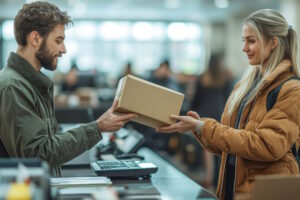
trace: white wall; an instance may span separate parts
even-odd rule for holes
[[[213,53],[222,51],[223,50],[224,50],[225,45],[224,34],[225,24],[223,23],[216,23],[218,24],[213,24],[211,25],[210,46],[211,50]]]
[[[226,40],[225,61],[230,69],[232,70],[233,74],[237,77],[241,76],[242,74],[249,65],[246,57],[244,52],[242,50],[243,46],[242,37],[242,31],[243,19],[239,18],[236,18],[232,17],[231,19],[227,20],[226,25],[226,32],[225,36]]]
[[[210,28],[209,42],[208,44],[209,46],[208,51],[213,52],[211,53],[224,51],[224,57],[225,64],[233,73],[235,77],[239,77],[244,71],[248,65],[247,60],[245,55],[242,51],[243,44],[241,38],[242,28],[242,24],[243,20],[239,17],[232,17],[224,23],[212,24]]]
[[[300,7],[300,0],[281,0],[280,11],[280,12],[287,20],[289,24],[290,25],[291,25],[296,32],[298,37],[297,39],[298,45],[298,67],[299,69],[300,51],[300,19],[300,11],[299,13]]]

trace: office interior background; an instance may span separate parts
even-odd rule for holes
[[[107,108],[113,100],[118,80],[123,75],[127,63],[131,63],[131,73],[143,78],[148,79],[164,60],[168,60],[173,77],[180,87],[171,88],[185,93],[186,98],[183,110],[188,110],[194,91],[193,82],[206,70],[210,56],[216,53],[223,55],[223,65],[231,73],[233,80],[238,80],[248,65],[247,58],[243,52],[242,31],[243,19],[255,10],[269,8],[280,11],[297,32],[299,45],[300,23],[300,15],[298,11],[300,7],[300,0],[177,0],[52,0],[48,1],[55,4],[62,10],[66,10],[74,22],[74,26],[67,29],[65,43],[68,52],[59,59],[57,70],[53,72],[43,71],[55,81],[56,104],[57,112],[61,109],[77,110],[89,107],[97,108],[103,106]],[[159,135],[151,136],[147,135],[148,143],[159,151],[177,167],[196,181],[202,182],[203,165],[201,153],[190,154],[191,151],[198,151],[201,147],[197,146],[196,141],[192,142],[192,138],[188,139],[181,147],[175,137],[156,139]],[[13,27],[13,19],[24,3],[33,2],[29,0],[0,0],[0,69],[6,66],[7,59],[11,51],[16,51],[17,45],[14,38]],[[77,65],[79,84],[76,90],[63,90],[62,84],[73,65]],[[58,122],[65,123],[80,123],[80,119],[74,119],[58,116]],[[138,127],[140,132],[154,134],[145,127]],[[94,119],[90,117],[86,121]],[[68,113],[64,110],[64,114]]]

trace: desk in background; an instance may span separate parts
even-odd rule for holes
[[[66,106],[56,106],[55,109],[55,113],[56,119],[59,124],[70,124],[83,123],[87,123],[93,121],[97,119],[112,106],[112,101],[106,101],[108,102],[103,102],[98,106],[97,107],[85,106],[72,107]]]

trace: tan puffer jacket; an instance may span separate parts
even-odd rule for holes
[[[220,168],[217,195],[219,198],[224,199],[225,191],[225,164],[228,152],[237,156],[236,163],[235,193],[242,193],[251,192],[256,175],[284,174],[285,175],[295,175],[299,174],[299,169],[296,161],[290,150],[291,146],[299,139],[300,117],[300,81],[296,80],[290,80],[283,85],[279,93],[277,100],[272,109],[267,112],[266,107],[266,99],[269,92],[289,77],[295,76],[291,71],[291,62],[288,60],[283,60],[264,82],[256,98],[246,106],[242,114],[240,122],[240,129],[233,129],[237,113],[237,109],[233,114],[229,122],[228,113],[228,101],[223,113],[221,123],[209,118],[204,119],[205,123],[202,132],[201,137],[194,133],[201,144],[207,149],[215,153],[222,155],[222,160]]]

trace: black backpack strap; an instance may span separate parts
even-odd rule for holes
[[[275,88],[268,94],[267,99],[266,106],[268,112],[274,105],[276,103],[279,92],[284,83],[285,83],[290,80],[295,79],[300,80],[300,78],[295,76],[293,77],[291,77],[284,81],[277,87]],[[293,146],[291,148],[292,153],[297,161],[299,167],[300,169],[300,152],[298,148],[298,151],[295,144],[293,144]]]
[[[296,144],[293,144],[293,146],[291,148],[292,153],[296,160],[298,164],[299,170],[300,168],[300,154],[299,147],[297,150]]]
[[[268,95],[267,98],[266,107],[268,112],[273,107],[277,100],[278,95],[280,90],[283,85],[284,84],[288,81],[294,79],[300,80],[300,78],[295,76],[293,77],[291,77],[282,82],[280,85],[272,90],[271,91]]]

